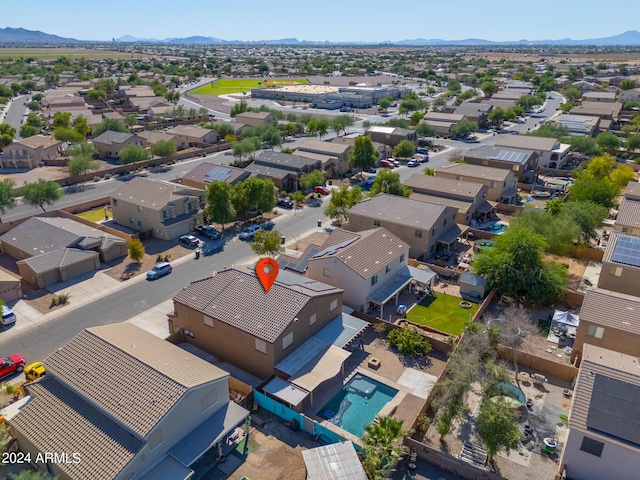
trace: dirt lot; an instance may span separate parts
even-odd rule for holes
[[[630,64],[640,64],[640,54],[607,52],[609,53],[594,52],[591,54],[563,54],[547,57],[542,57],[539,53],[516,52],[468,52],[464,58],[482,58],[491,61],[498,61],[502,60],[527,62],[530,61],[537,61],[543,59],[552,64],[558,63],[564,60],[570,63],[582,63],[592,61],[596,63],[603,62],[616,62]]]

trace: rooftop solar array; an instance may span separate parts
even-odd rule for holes
[[[566,126],[571,129],[577,131],[586,131],[590,130],[591,126],[583,124],[578,124],[570,122],[560,121],[562,122],[560,122],[562,126]]]
[[[338,250],[347,246],[359,239],[359,237],[355,236],[352,238],[342,242],[335,245],[330,246],[312,256],[313,258],[317,258],[321,257],[325,255],[330,255],[334,253]]]
[[[640,238],[636,238],[623,236],[619,236],[618,238],[611,258],[613,262],[620,263],[632,266],[640,267]]]
[[[231,169],[219,166],[217,166],[205,174],[205,183],[210,183],[214,181],[225,181],[229,178],[231,174]]]
[[[505,161],[513,163],[520,163],[527,157],[528,153],[526,152],[521,152],[506,150],[502,150],[496,155],[490,159]]]
[[[292,286],[299,286],[315,292],[319,292],[336,289],[335,287],[303,276],[295,273],[280,270],[277,277],[277,282],[283,285]]]
[[[278,261],[280,269],[289,269],[299,273],[304,273],[307,268],[309,259],[318,253],[319,249],[311,247],[301,258],[299,258],[297,263],[292,262],[285,260],[281,262],[280,259]]]
[[[560,117],[560,121],[562,122],[577,123],[584,123],[588,120],[590,120],[590,118],[581,117],[577,116],[564,115]]]
[[[591,428],[625,441],[640,445],[640,416],[636,414],[636,405],[640,404],[640,387],[596,373],[587,420],[587,427]]]

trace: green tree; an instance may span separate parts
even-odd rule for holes
[[[69,128],[58,127],[53,129],[53,135],[54,139],[62,142],[71,143],[76,143],[84,141],[85,137],[81,134],[76,131]]]
[[[478,125],[476,121],[463,120],[457,124],[451,127],[451,132],[455,134],[457,137],[466,138],[472,133],[478,131]]]
[[[362,170],[367,170],[375,166],[375,163],[379,155],[378,151],[374,147],[370,137],[362,135],[356,138],[354,143],[354,147],[349,154],[349,164],[354,168],[358,168]]]
[[[626,187],[630,181],[635,180],[636,176],[635,172],[631,166],[625,165],[618,165],[609,175],[609,180],[615,185],[621,188]]]
[[[364,448],[361,457],[363,467],[370,480],[380,480],[388,477],[394,470],[400,458],[408,452],[408,448],[402,444],[402,439],[409,433],[403,429],[403,421],[391,416],[379,416],[377,421],[366,427],[365,432],[362,438]]]
[[[74,119],[74,125],[73,129],[80,134],[85,138],[91,133],[91,127],[88,125],[86,117],[80,115]]]
[[[243,99],[238,103],[234,104],[230,112],[230,117],[234,117],[239,114],[248,111],[248,106],[247,102]]]
[[[601,132],[596,138],[596,142],[601,148],[610,149],[618,149],[622,143],[620,138],[615,135],[614,133],[610,132]]]
[[[569,101],[573,102],[581,99],[582,97],[582,91],[577,87],[573,85],[568,85],[563,88],[562,91],[563,96],[567,98]]]
[[[560,265],[543,261],[543,254],[548,244],[543,236],[533,232],[527,228],[511,226],[504,234],[493,239],[494,247],[489,250],[484,250],[477,254],[472,265],[475,272],[483,276],[490,289],[494,289],[498,293],[526,303],[537,305],[550,305],[563,295],[566,290],[566,270]]]
[[[592,158],[587,164],[585,173],[583,175],[594,178],[599,179],[607,178],[611,172],[615,164],[615,158],[609,154],[605,154],[597,157]]]
[[[420,355],[427,355],[432,349],[431,345],[427,338],[419,332],[413,327],[404,327],[391,330],[388,334],[387,337],[388,342],[402,353],[413,356]]]
[[[37,111],[41,110],[41,106],[39,102],[33,101],[29,101],[26,105],[27,108],[32,111]]]
[[[71,113],[67,112],[55,112],[53,120],[53,128],[64,128],[68,129],[71,128]]]
[[[436,172],[434,169],[427,167],[423,169],[423,173],[428,176],[436,176]]]
[[[636,133],[627,137],[625,140],[625,147],[627,150],[634,151],[640,148],[640,133]]]
[[[16,206],[15,183],[14,181],[8,178],[0,180],[0,214],[4,215],[6,211],[15,207]],[[1,218],[0,221],[1,224]]]
[[[431,125],[426,122],[422,121],[424,122],[421,122],[417,125],[415,130],[418,135],[428,137],[432,137],[436,136],[436,129]]]
[[[27,138],[38,134],[39,132],[38,128],[31,125],[25,124],[21,126],[20,131],[20,136],[23,138]]]
[[[447,87],[448,91],[453,92],[461,92],[462,88],[460,82],[454,80],[447,82]]]
[[[44,205],[51,205],[62,197],[64,193],[60,185],[53,181],[47,181],[43,179],[38,179],[38,181],[33,183],[27,183],[22,187],[23,193],[23,201],[28,205],[35,207],[40,207],[45,213],[46,211]]]
[[[280,131],[275,127],[267,127],[262,133],[260,139],[265,143],[273,150],[275,146],[280,146],[282,143],[282,139]]]
[[[564,204],[560,215],[567,217],[578,226],[582,242],[588,242],[590,239],[597,238],[596,229],[600,228],[604,219],[608,216],[608,209],[592,201],[573,201]]]
[[[396,146],[393,151],[394,156],[403,158],[407,158],[412,157],[415,152],[416,147],[414,142],[405,139],[400,142]]]
[[[600,179],[589,176],[583,176],[575,180],[574,184],[569,187],[569,197],[573,202],[590,201],[594,202],[604,207],[609,208],[613,207],[615,197],[619,194],[620,188],[609,180],[608,177]]]
[[[69,176],[83,175],[98,168],[98,163],[93,160],[91,156],[79,155],[71,158],[67,163],[66,168]]]
[[[41,116],[33,112],[28,114],[25,124],[38,128],[44,126],[44,122]]]
[[[495,108],[489,113],[488,118],[489,122],[496,128],[500,128],[505,119],[505,113],[503,109],[499,108]]]
[[[221,181],[212,181],[207,188],[206,197],[207,203],[205,209],[206,214],[208,215],[212,222],[220,224],[224,232],[224,224],[234,221],[237,214],[232,201],[233,187],[228,183]]]
[[[620,82],[620,89],[624,91],[625,90],[630,90],[636,88],[636,81],[632,79],[625,79]]]
[[[384,96],[386,97],[381,98],[378,102],[379,109],[383,111],[387,110],[391,105],[393,102],[393,98],[389,96]]]
[[[485,444],[489,462],[492,462],[496,453],[503,449],[508,453],[513,449],[517,449],[520,439],[520,432],[518,426],[511,408],[499,403],[492,401],[492,399],[484,395],[481,405],[479,414],[476,420],[475,427],[477,434]]]
[[[304,174],[300,177],[300,183],[303,187],[307,189],[311,189],[317,186],[324,184],[324,175],[322,171],[316,169],[311,172]]]
[[[169,156],[175,154],[177,150],[177,143],[173,140],[160,140],[151,146],[151,153],[156,156],[163,157]]]
[[[129,132],[128,128],[125,124],[123,120],[119,119],[105,118],[102,122],[93,127],[92,132],[93,136],[97,137],[106,131],[113,131],[125,133]]]
[[[263,256],[274,257],[277,255],[284,253],[284,247],[281,243],[282,235],[279,231],[275,230],[268,231],[266,230],[261,230],[255,234],[254,239],[250,244],[251,248],[256,255]]]
[[[323,136],[327,135],[328,132],[331,127],[331,122],[326,118],[322,117],[317,120],[317,134],[320,140],[321,140]]]
[[[140,146],[136,144],[130,144],[121,149],[119,155],[119,159],[121,164],[128,164],[135,163],[149,159],[151,155],[149,151]]]
[[[127,242],[128,252],[129,256],[133,262],[138,263],[141,261],[144,256],[145,252],[144,246],[139,238],[133,238]]]
[[[567,137],[569,133],[567,127],[557,124],[550,122],[543,122],[537,129],[527,133],[527,135],[534,136],[552,138],[556,138]]]
[[[70,157],[83,156],[87,156],[91,157],[98,152],[96,147],[92,144],[90,144],[86,142],[80,142],[75,144],[71,146],[65,150],[65,154]]]
[[[331,196],[329,204],[324,211],[325,215],[339,222],[348,220],[349,210],[355,205],[363,199],[361,188],[356,186],[351,188],[347,185],[343,185],[338,189],[331,190]]]
[[[498,88],[496,84],[491,81],[487,81],[482,83],[480,87],[483,92],[485,97],[490,97],[495,93],[497,92]]]
[[[353,126],[354,122],[353,118],[348,115],[342,115],[334,118],[331,122],[331,127],[335,132],[337,136],[342,131],[346,133],[347,128]]]
[[[228,123],[217,123],[219,124],[215,124],[206,126],[206,128],[210,128],[216,130],[216,133],[217,131],[219,137],[223,138],[227,136],[228,135],[232,135],[235,133],[232,125]]]
[[[98,101],[103,101],[107,99],[107,95],[105,91],[101,89],[90,89],[87,93],[87,97],[89,100]]]
[[[544,102],[538,96],[532,95],[523,95],[517,100],[516,104],[521,107],[525,109],[529,109],[535,106],[540,105]]]
[[[566,216],[556,215],[546,210],[538,209],[528,209],[513,215],[511,225],[517,227],[523,227],[544,237],[547,243],[546,248],[547,252],[559,255],[564,255],[567,249],[573,242],[579,238],[579,229],[577,224],[570,218]]]
[[[413,191],[401,183],[400,174],[389,169],[379,169],[370,191],[370,196],[374,196],[380,193],[384,193],[394,195],[408,197]]]
[[[305,197],[305,193],[299,190],[290,195],[291,200],[294,201],[295,204],[300,205],[304,201]]]

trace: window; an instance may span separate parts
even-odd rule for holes
[[[117,205],[118,203],[117,204],[117,199],[112,199],[113,201],[113,205]]]
[[[518,171],[520,170],[520,166],[518,165],[514,165],[513,167],[513,171]]]
[[[598,457],[601,457],[602,451],[603,451],[604,443],[590,438],[585,436],[583,439],[580,450]]]
[[[187,206],[187,212],[191,212],[194,208],[193,204],[192,203],[188,203]]]
[[[629,228],[627,227],[623,227],[622,230],[623,233],[629,233]]]
[[[387,264],[385,273],[389,273],[391,270],[391,268],[389,264],[388,266]]]
[[[309,319],[309,325],[311,326],[315,324],[317,320],[317,316],[315,312],[314,314],[311,315]]]
[[[430,250],[429,249],[430,253],[433,253],[435,248],[435,245],[431,245]]]
[[[588,335],[599,339],[603,338],[604,328],[599,326],[594,325],[590,325],[588,329]]]
[[[491,189],[496,188],[496,183],[495,181],[491,181],[490,186]]]
[[[142,208],[141,206],[137,206],[137,210],[140,214],[142,212]]]
[[[288,347],[292,345],[293,341],[293,332],[288,333],[283,339],[282,344],[283,345],[282,348],[283,351],[287,349]]]
[[[484,166],[488,166],[489,163],[488,160],[482,160],[482,165]]]
[[[434,236],[435,236],[437,231],[437,227],[434,227],[432,230],[431,235]]]
[[[457,175],[456,178],[457,181],[461,181],[462,180],[461,175]]]
[[[142,223],[139,219],[137,222],[138,227],[141,228],[142,228]]]
[[[166,210],[162,211],[162,218],[164,219],[168,219],[170,217],[170,213],[169,210]]]
[[[331,269],[327,268],[323,268],[323,276],[327,277],[331,277]]]
[[[206,316],[204,316],[204,324],[210,327],[213,327],[214,325],[214,323],[213,318]]]
[[[399,261],[400,263],[404,262],[405,256],[403,253],[400,257]]]
[[[338,304],[338,301],[335,299],[331,302],[330,307],[330,311],[332,311],[336,309]]]
[[[622,273],[622,267],[617,267],[613,266],[611,270],[611,274],[617,277],[621,277]]]
[[[260,352],[266,354],[267,352],[266,346],[266,342],[263,340],[256,338],[255,341],[255,349]]]
[[[129,220],[132,225],[134,223],[134,219],[132,218],[129,219]]]
[[[379,220],[374,220],[373,222],[374,226],[378,226],[379,227],[381,225]]]
[[[443,225],[446,225],[447,221],[447,220],[445,217]]]
[[[371,282],[371,286],[375,285],[378,281],[378,275],[374,275],[373,277],[372,275]]]
[[[419,238],[422,238],[422,230],[420,230],[416,229],[415,232],[415,236]]]

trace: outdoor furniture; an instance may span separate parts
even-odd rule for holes
[[[380,367],[381,363],[382,362],[378,359],[374,357],[371,357],[368,361],[368,367],[373,369],[377,369]]]
[[[541,374],[536,373],[532,375],[532,381],[534,386],[539,387],[543,387],[547,380],[545,376]]]
[[[518,374],[518,378],[519,382],[526,383],[527,383],[530,381],[530,377],[528,373],[529,372],[519,372]]]

